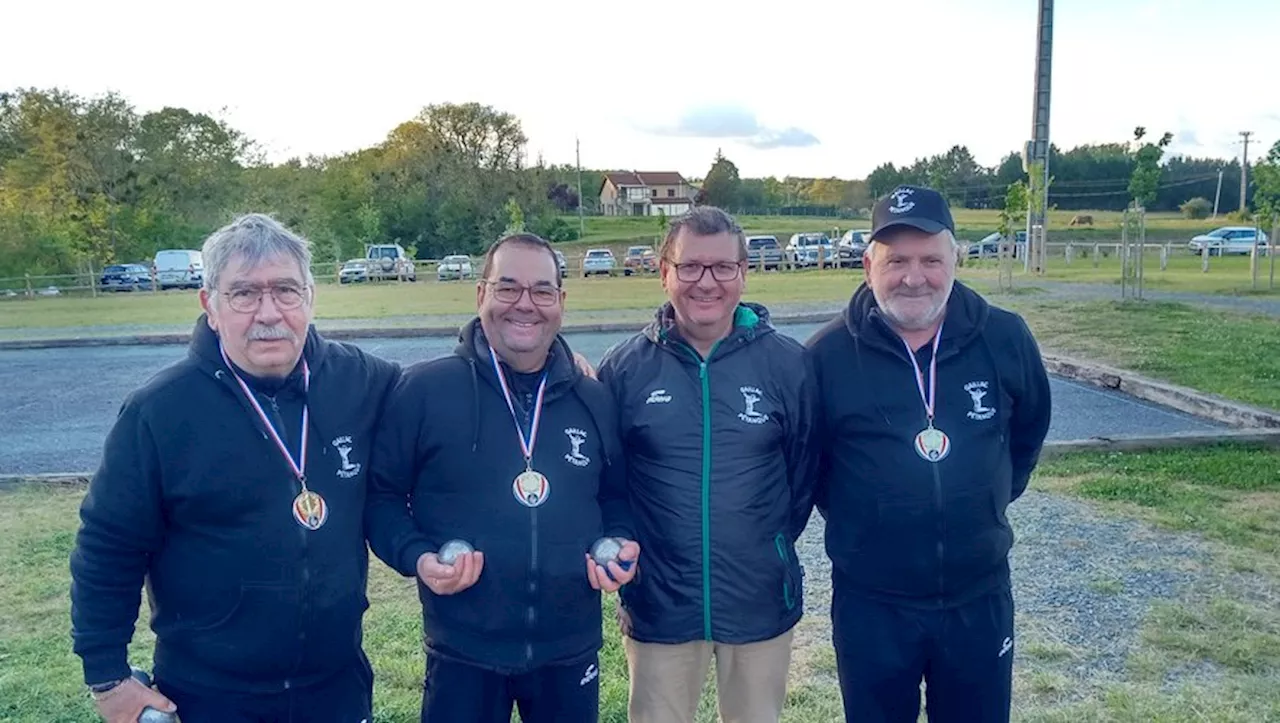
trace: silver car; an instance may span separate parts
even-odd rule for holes
[[[471,279],[473,275],[471,260],[467,255],[450,255],[443,258],[437,268],[437,277],[439,281]]]

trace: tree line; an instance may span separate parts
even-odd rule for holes
[[[0,277],[66,273],[110,263],[145,261],[161,248],[194,248],[208,233],[240,212],[268,212],[312,239],[318,261],[338,261],[362,255],[365,243],[400,243],[419,258],[437,258],[450,253],[476,254],[505,231],[521,227],[558,242],[575,238],[579,227],[568,214],[596,212],[604,170],[581,170],[581,199],[578,169],[526,159],[527,139],[516,116],[479,103],[431,105],[391,130],[381,143],[345,154],[268,163],[255,141],[217,117],[173,106],[142,114],[116,93],[86,98],[59,89],[29,89],[0,92]],[[898,183],[923,183],[942,189],[957,205],[969,208],[1002,208],[1010,185],[1025,178],[1018,154],[1011,154],[995,167],[982,167],[965,146],[957,146],[904,167],[881,164],[866,179],[812,178],[741,178],[735,164],[718,151],[705,177],[696,180],[699,201],[742,212],[818,215],[863,212]],[[1130,201],[1129,182],[1139,164],[1137,147],[1121,143],[1051,150],[1049,203],[1060,209],[1120,209]],[[1236,209],[1240,170],[1235,160],[1175,156],[1162,162],[1148,210],[1175,210],[1196,196],[1212,199],[1222,171],[1222,211]],[[1258,208],[1280,206],[1261,191],[1280,161],[1280,150],[1274,149],[1257,170]]]

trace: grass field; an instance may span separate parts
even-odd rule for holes
[[[1209,596],[1159,604],[1148,611],[1142,624],[1141,645],[1131,653],[1125,675],[1091,690],[1068,690],[1052,674],[1015,671],[1015,721],[1030,723],[1264,721],[1280,717],[1280,610],[1245,601]],[[1200,533],[1221,544],[1220,556],[1234,569],[1280,582],[1280,453],[1237,446],[1145,454],[1077,454],[1044,463],[1031,487],[1088,499],[1114,514],[1138,517],[1163,527]],[[79,684],[79,662],[70,651],[67,592],[67,560],[74,538],[81,487],[26,485],[0,492],[0,607],[0,718],[8,723],[88,723],[95,718]],[[370,583],[371,610],[366,616],[366,648],[377,672],[375,720],[381,723],[417,721],[422,668],[420,611],[412,586],[374,560]],[[795,723],[826,723],[840,719],[841,706],[834,680],[834,657],[825,637],[796,652],[784,721]],[[602,657],[601,720],[606,723],[624,722],[627,681],[615,625],[605,622],[606,644]],[[1072,650],[1044,641],[1023,647],[1023,656],[1069,662]],[[1163,683],[1170,671],[1189,664],[1214,671],[1193,683],[1170,688]],[[143,623],[130,652],[133,663],[149,664],[152,638]],[[712,698],[704,696],[699,722],[715,721]],[[1036,630],[1037,621],[1021,615],[1020,630]],[[612,597],[604,601],[606,613],[612,609]]]
[[[1143,259],[1143,286],[1145,290],[1173,291],[1280,298],[1280,251],[1274,267],[1270,257],[1259,258],[1257,264],[1257,281],[1255,286],[1249,257],[1243,256],[1212,257],[1208,273],[1203,271],[1200,257],[1190,255],[1178,248],[1169,254],[1166,269],[1160,270],[1160,251],[1158,247],[1147,249]],[[1121,279],[1121,261],[1113,246],[1103,246],[1096,267],[1093,258],[1093,243],[1074,246],[1073,259],[1067,263],[1064,246],[1052,247],[1044,275],[1023,273],[1021,263],[1015,263],[1014,286],[1035,286],[1044,280],[1077,283],[1100,284],[1114,286],[1118,298]],[[966,260],[959,277],[969,280],[983,280],[995,286],[998,273],[996,260]],[[1131,275],[1129,285],[1135,283]]]

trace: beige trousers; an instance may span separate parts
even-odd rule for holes
[[[720,720],[724,723],[777,723],[784,705],[794,629],[772,639],[743,645],[731,645],[700,641],[678,644],[642,643],[625,636],[623,640],[630,674],[629,723],[693,723],[703,685],[711,659],[715,658]]]

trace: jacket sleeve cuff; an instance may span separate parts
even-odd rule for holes
[[[417,578],[417,563],[420,557],[424,554],[436,551],[435,547],[429,543],[424,539],[416,539],[407,545],[404,552],[401,557],[400,563],[399,572],[406,577]]]
[[[121,646],[117,649],[112,649],[84,655],[82,659],[83,663],[84,681],[86,685],[94,685],[114,681],[121,680],[130,676],[131,672],[128,662],[126,646]]]

